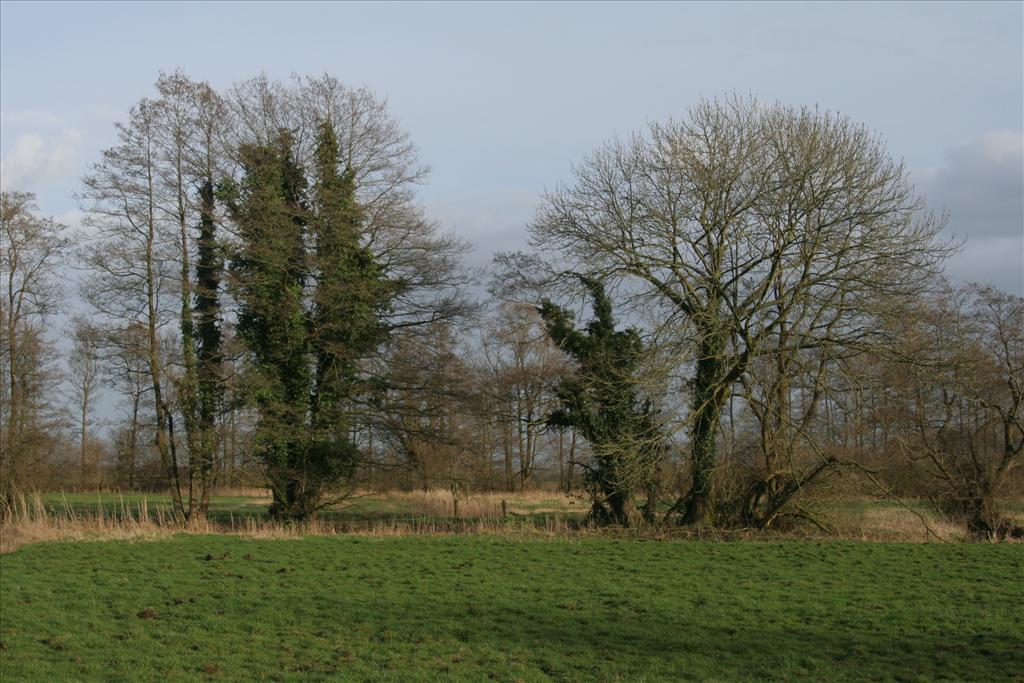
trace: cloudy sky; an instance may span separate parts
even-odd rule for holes
[[[390,101],[392,111],[410,133],[434,171],[421,196],[431,215],[478,244],[475,258],[484,261],[493,250],[521,247],[539,192],[567,177],[571,163],[609,138],[686,111],[699,97],[737,92],[792,104],[834,109],[878,131],[894,156],[905,160],[914,181],[935,208],[950,212],[950,230],[966,242],[947,270],[954,278],[987,282],[1024,295],[1024,143],[1022,139],[1024,88],[1024,7],[1021,3],[807,4],[358,4],[3,3],[0,12],[0,176],[4,188],[35,191],[45,212],[76,222],[75,190],[83,170],[113,138],[113,124],[137,98],[149,94],[159,71],[179,68],[218,87],[263,72],[282,79],[292,73],[331,73],[352,85],[366,85]]]

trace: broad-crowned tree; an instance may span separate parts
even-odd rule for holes
[[[647,133],[608,143],[574,168],[574,181],[547,194],[530,228],[534,245],[546,253],[564,255],[568,268],[623,282],[635,296],[634,301],[659,320],[659,331],[674,336],[685,350],[678,361],[691,363],[689,430],[693,484],[682,506],[685,522],[708,521],[715,508],[716,437],[723,407],[754,359],[777,350],[823,343],[842,346],[866,343],[873,333],[870,320],[874,306],[885,299],[913,297],[920,292],[949,249],[935,241],[942,223],[924,214],[902,164],[892,159],[875,133],[841,116],[813,109],[761,104],[751,99],[732,97],[722,101],[701,101],[685,119],[652,125]]]

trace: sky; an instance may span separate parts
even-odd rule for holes
[[[139,97],[149,95],[159,72],[178,68],[219,88],[263,72],[273,77],[328,72],[352,86],[366,86],[390,102],[390,110],[410,134],[434,172],[420,194],[428,214],[477,245],[472,259],[485,263],[493,251],[526,248],[526,227],[542,191],[570,178],[571,165],[614,135],[626,135],[653,122],[681,116],[701,97],[751,93],[763,100],[833,109],[878,132],[894,157],[904,160],[914,183],[936,210],[949,212],[948,233],[965,242],[946,270],[955,280],[984,282],[1024,295],[1024,3],[809,4],[531,3],[500,4],[165,3],[3,2],[0,6],[0,180],[4,188],[36,192],[42,211],[73,225],[79,219],[74,195],[84,170],[114,138],[113,125]]]

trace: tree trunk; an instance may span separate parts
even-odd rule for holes
[[[691,429],[692,481],[691,489],[687,496],[682,520],[684,524],[707,524],[712,520],[715,506],[715,485],[714,478],[717,461],[716,439],[721,412],[729,393],[722,357],[725,345],[724,340],[716,334],[710,332],[705,334],[700,344],[693,385],[694,415]]]
[[[81,485],[84,490],[89,480],[88,464],[87,457],[87,432],[88,418],[89,392],[88,387],[83,387],[80,422],[80,459]]]
[[[176,521],[182,523],[188,519],[182,501],[180,481],[177,462],[173,449],[173,418],[169,414],[162,392],[162,369],[160,357],[158,330],[156,257],[155,253],[156,235],[156,219],[155,214],[153,178],[151,171],[148,176],[148,188],[149,206],[146,241],[146,282],[148,366],[154,397],[156,420],[155,442],[162,461],[171,491],[173,513]]]

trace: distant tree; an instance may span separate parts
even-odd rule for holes
[[[0,362],[3,378],[0,382],[0,518],[9,511],[13,496],[26,485],[32,466],[44,456],[40,449],[55,417],[47,396],[52,394],[56,378],[48,367],[52,359],[51,342],[46,337],[46,325],[49,315],[60,307],[62,292],[57,272],[68,250],[69,242],[65,227],[51,218],[41,216],[32,193],[4,191],[0,196],[0,275],[2,282],[0,305]]]
[[[558,385],[556,392],[562,406],[547,417],[548,424],[559,427],[571,427],[590,443],[593,455],[593,464],[587,468],[587,478],[595,492],[592,515],[598,521],[629,525],[629,507],[635,490],[642,487],[649,492],[644,516],[653,521],[656,501],[651,493],[655,467],[664,453],[665,438],[650,399],[641,399],[642,381],[639,375],[646,350],[636,329],[616,330],[611,302],[599,280],[584,276],[582,280],[593,300],[593,318],[583,332],[575,329],[571,312],[546,300],[539,310],[553,342],[576,362],[576,370]]]
[[[389,484],[407,488],[462,488],[481,483],[468,481],[480,448],[479,433],[472,429],[480,411],[472,375],[458,347],[458,335],[452,326],[439,323],[433,327],[428,338],[401,338],[391,342],[384,374],[375,380],[384,388],[374,399],[380,406],[367,416],[378,439],[377,452],[371,465],[388,477]]]
[[[502,435],[502,448],[509,491],[524,490],[530,487],[539,464],[539,455],[546,439],[546,419],[558,403],[555,390],[558,380],[566,370],[566,361],[546,332],[543,321],[534,308],[524,303],[507,302],[502,304],[483,332],[482,353],[487,368],[491,408]]]
[[[972,286],[948,292],[937,300],[904,307],[897,322],[899,333],[891,350],[890,389],[898,407],[893,420],[901,448],[915,473],[929,481],[929,494],[942,510],[965,522],[969,530],[980,536],[1024,534],[1022,530],[1012,528],[1000,499],[1009,492],[1008,485],[1024,461],[1024,299],[988,287]]]
[[[101,349],[102,340],[100,331],[86,320],[78,317],[74,322],[71,336],[73,344],[68,359],[69,375],[75,401],[79,428],[79,445],[80,485],[84,488],[96,484],[96,463],[89,463],[89,426],[96,399],[96,394],[100,386],[102,366]]]
[[[132,491],[136,486],[136,476],[140,453],[139,441],[152,425],[151,412],[146,409],[144,399],[151,390],[148,375],[146,348],[147,342],[145,329],[138,325],[131,325],[125,329],[111,332],[103,339],[106,376],[110,388],[123,397],[123,418],[125,424],[116,440],[119,474],[122,484]]]

